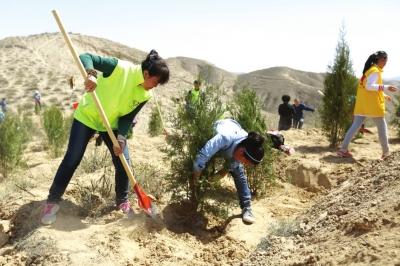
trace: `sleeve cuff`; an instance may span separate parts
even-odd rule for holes
[[[203,170],[204,167],[200,167],[196,161],[193,163],[193,169],[195,172],[199,172]]]

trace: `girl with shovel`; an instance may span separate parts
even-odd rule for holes
[[[114,58],[103,57],[86,53],[81,55],[80,59],[88,74],[84,84],[88,92],[95,90],[120,146],[113,146],[99,115],[94,102],[88,93],[83,96],[74,114],[67,151],[58,169],[50,188],[48,197],[42,212],[41,223],[50,224],[55,222],[61,199],[71,179],[74,172],[80,163],[90,139],[97,130],[100,134],[111,153],[113,163],[115,167],[115,183],[116,205],[123,213],[130,213],[132,209],[128,200],[129,180],[121,162],[118,157],[126,147],[126,136],[134,118],[145,104],[151,97],[150,90],[158,85],[167,83],[169,79],[169,69],[165,61],[160,57],[156,51],[152,50],[140,65],[133,65],[132,63]],[[97,78],[96,70],[101,71],[102,75]]]

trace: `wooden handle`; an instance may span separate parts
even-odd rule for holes
[[[72,55],[74,60],[80,71],[83,79],[86,79],[87,75],[86,71],[80,60],[76,51],[69,36],[65,30],[62,22],[56,10],[53,10],[52,13],[64,38],[65,41]],[[94,101],[103,123],[111,140],[113,145],[118,147],[119,144],[112,130],[103,108],[99,100],[95,91],[89,93],[92,97]],[[132,188],[136,183],[136,181],[130,168],[127,163],[127,162],[123,154],[120,154],[119,157],[128,176],[130,180]]]

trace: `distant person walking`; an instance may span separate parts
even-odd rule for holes
[[[294,107],[289,103],[291,99],[289,95],[283,95],[282,98],[283,103],[279,105],[278,110],[279,115],[280,117],[279,119],[278,130],[289,130],[291,127],[294,114]]]
[[[35,104],[35,110],[41,110],[41,95],[39,91],[37,90],[35,90],[33,96],[33,97]]]
[[[7,105],[6,98],[2,98],[2,100],[0,102],[0,106],[3,113],[6,113],[7,111]]]
[[[301,103],[299,99],[295,98],[294,101],[294,106],[293,104],[294,110],[293,123],[293,127],[297,129],[301,129],[304,123],[304,115],[303,111],[309,111],[314,112],[314,109],[302,103]]]
[[[389,100],[390,96],[385,95],[384,91],[396,92],[399,89],[391,85],[383,85],[382,72],[387,62],[388,57],[385,51],[379,51],[370,55],[365,63],[362,76],[359,82],[354,111],[354,119],[352,124],[346,134],[341,147],[338,151],[337,154],[342,157],[352,157],[352,154],[348,150],[349,143],[360,128],[366,117],[372,117],[378,129],[379,140],[382,148],[382,154],[381,159],[384,159],[388,157],[390,153],[387,132],[387,126],[384,115],[385,115],[385,98]]]
[[[74,80],[74,76],[70,76],[68,79],[68,83],[70,87],[71,91],[72,90],[74,89],[75,81]]]
[[[4,121],[5,119],[5,115],[1,109],[0,111],[0,123]]]

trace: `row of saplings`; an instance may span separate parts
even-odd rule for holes
[[[238,202],[236,192],[222,185],[218,172],[224,168],[225,161],[219,156],[214,156],[203,171],[196,186],[192,185],[193,162],[199,149],[214,135],[213,128],[213,123],[222,118],[233,118],[248,132],[252,131],[266,133],[267,128],[264,118],[261,113],[261,105],[254,91],[250,89],[243,89],[238,92],[225,104],[220,100],[226,95],[220,87],[208,85],[202,91],[202,96],[194,108],[187,108],[183,95],[178,102],[177,110],[169,119],[172,123],[172,129],[169,129],[167,140],[167,148],[163,150],[171,164],[171,168],[166,175],[158,178],[142,172],[143,168],[139,165],[134,167],[143,188],[150,193],[154,192],[159,195],[159,189],[171,193],[171,203],[176,203],[189,208],[193,211],[217,218],[226,218],[230,208]],[[34,134],[41,134],[39,129],[33,125],[31,113],[23,112],[16,114],[9,114],[4,122],[0,124],[0,142],[5,144],[0,146],[0,169],[3,178],[7,178],[16,167],[21,164],[23,150]],[[67,139],[72,116],[64,118],[61,110],[56,105],[45,109],[40,117],[46,138],[46,146],[53,158],[62,155]],[[273,172],[272,168],[273,156],[270,144],[267,140],[264,145],[265,155],[261,163],[256,167],[246,167],[246,172],[250,189],[253,196],[262,197],[273,180]],[[153,136],[158,135],[162,130],[162,122],[159,111],[155,107],[151,114],[149,125],[149,134]],[[153,178],[152,182],[146,182],[148,178]],[[143,173],[145,177],[139,177]],[[104,182],[104,174],[101,178]]]
[[[41,131],[37,124],[34,123],[33,112],[19,108],[17,112],[8,111],[5,119],[0,124],[0,182],[6,179],[17,170],[19,166],[28,167],[23,160],[23,153],[28,143],[36,136],[45,140],[41,143],[44,149],[48,149],[51,156],[56,157],[61,155],[68,137],[68,133],[71,125],[72,116],[64,117],[62,111],[56,106],[52,106],[45,109],[39,118],[45,134]],[[40,114],[40,112],[35,112],[35,114]]]

